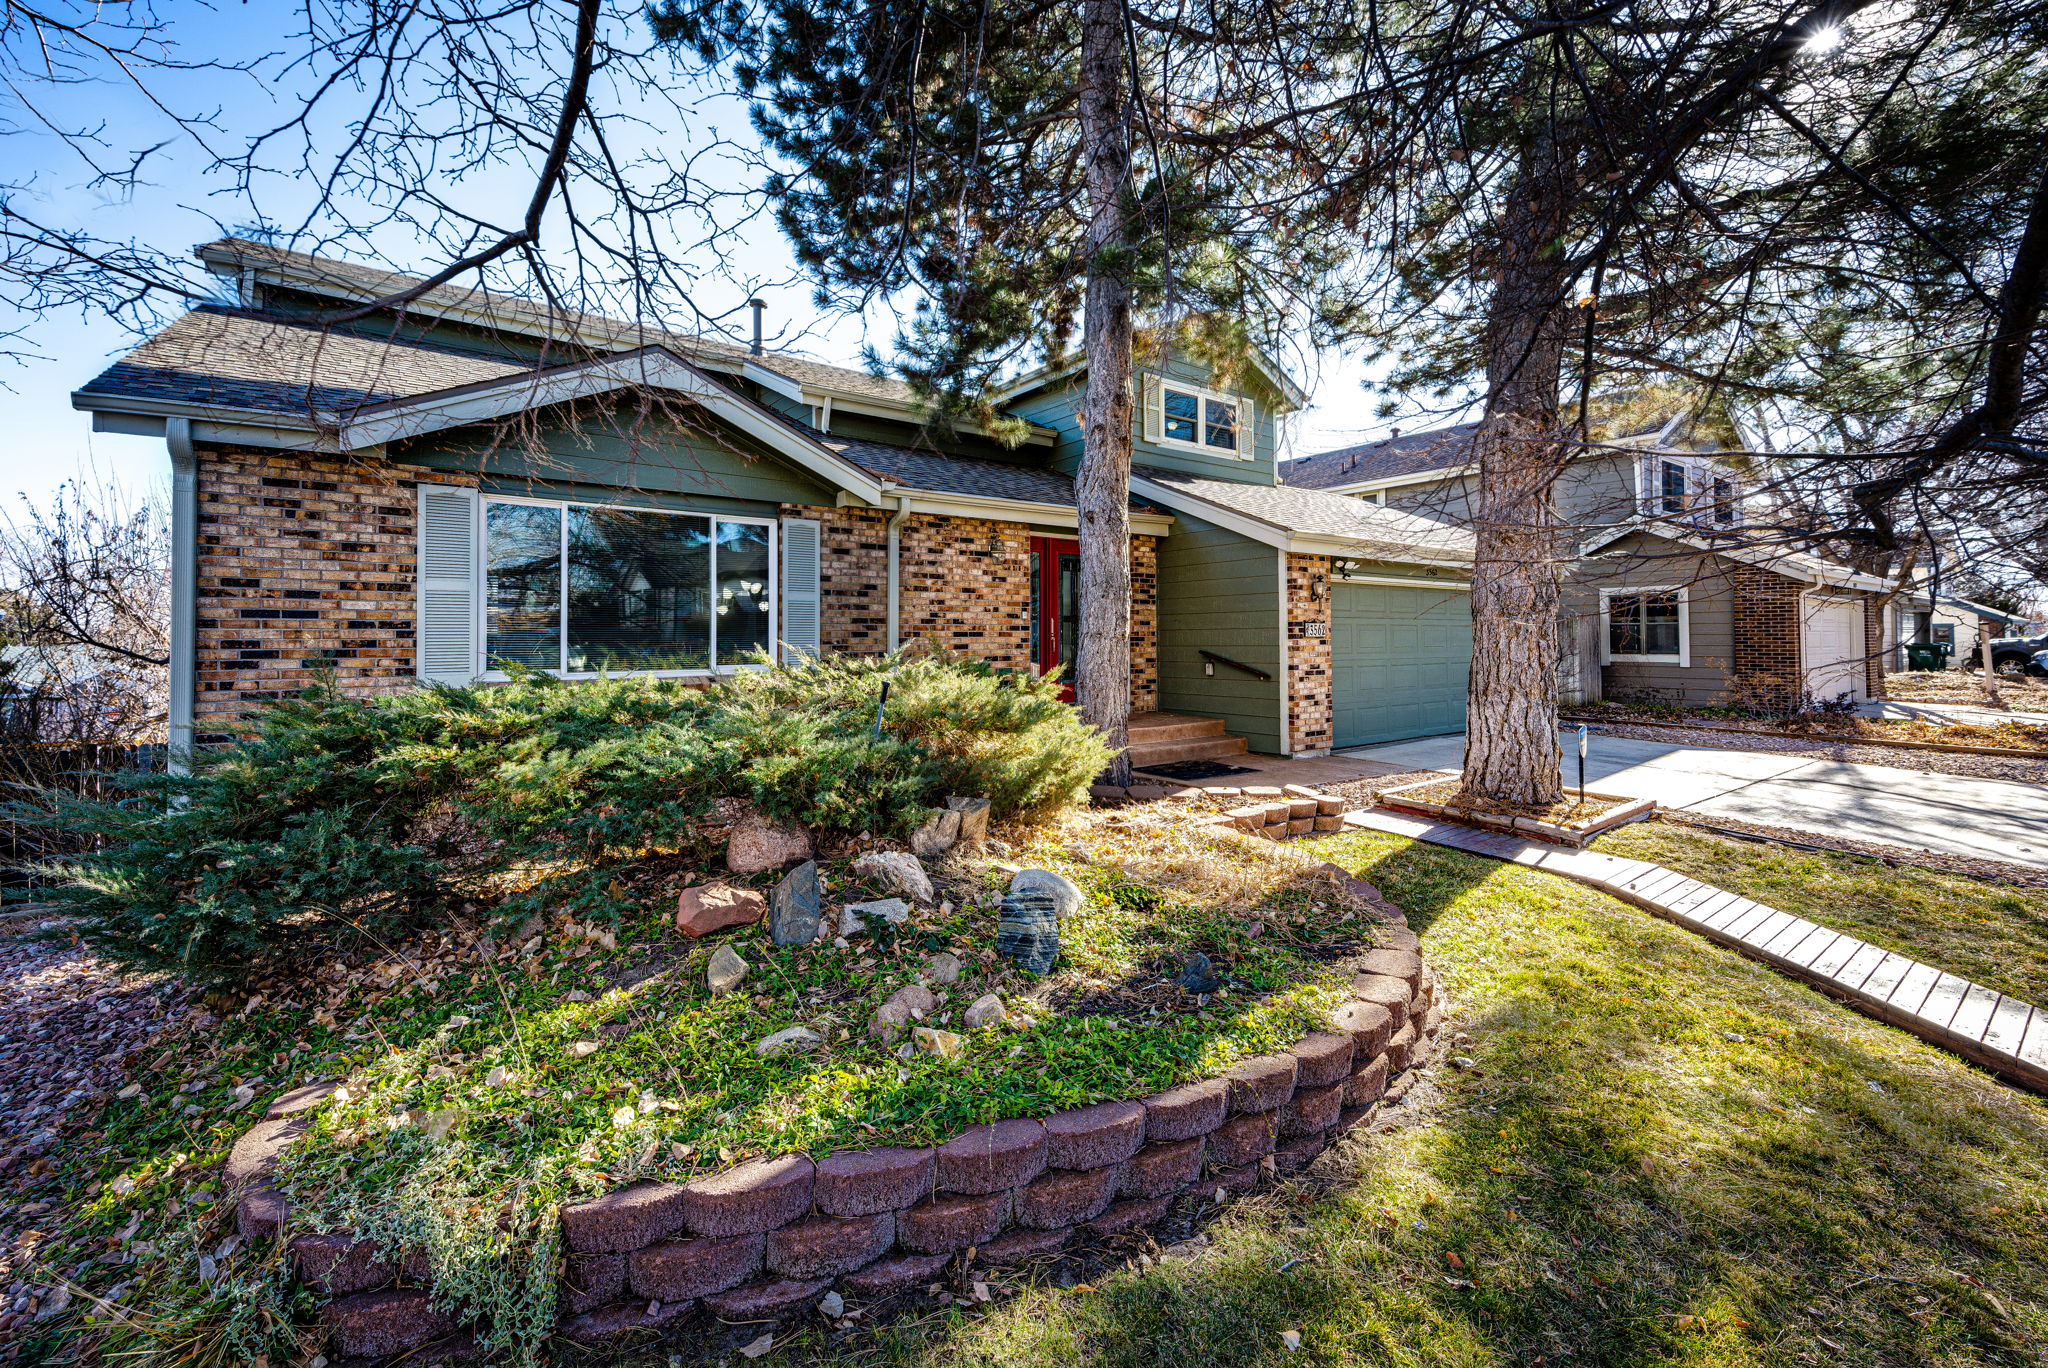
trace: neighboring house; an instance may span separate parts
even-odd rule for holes
[[[1887,639],[1894,646],[1887,668],[1905,669],[1904,646],[1918,642],[1938,642],[1952,647],[1951,666],[1964,669],[1982,669],[1981,649],[1985,639],[2032,635],[2033,620],[2027,614],[2008,612],[1959,597],[1929,594],[1924,586],[1900,592],[1890,606]]]
[[[193,309],[73,395],[100,430],[165,435],[174,457],[177,537],[173,736],[230,734],[245,710],[305,686],[324,662],[351,693],[500,677],[511,664],[577,677],[630,670],[693,678],[745,667],[758,651],[877,653],[921,643],[1011,670],[1047,671],[1073,660],[1081,367],[1052,367],[1008,385],[998,407],[1030,427],[1011,449],[971,426],[944,440],[922,436],[917,398],[900,382],[716,340],[555,313],[515,297],[443,286],[392,315],[327,326],[318,316],[404,287],[409,277],[229,239],[199,248],[201,260],[233,284],[236,304]],[[1469,535],[1440,523],[1276,482],[1274,428],[1303,398],[1286,376],[1257,356],[1227,379],[1177,353],[1145,372],[1131,505],[1134,709],[1197,719],[1151,729],[1139,763],[1239,750],[1315,755],[1343,743],[1459,729],[1469,651]]]
[[[1576,551],[1564,596],[1567,618],[1558,692],[1568,702],[1601,698],[1785,708],[1813,699],[1880,697],[1886,662],[1885,581],[1815,556],[1751,543],[1744,530],[1755,495],[1747,461],[1718,453],[1741,440],[1729,420],[1699,421],[1682,413],[1611,435],[1570,462],[1558,485],[1558,516]],[[1388,439],[1287,462],[1280,469],[1285,484],[1341,493],[1393,509],[1466,525],[1474,519],[1477,477],[1471,449],[1476,423]]]

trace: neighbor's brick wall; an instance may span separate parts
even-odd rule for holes
[[[1866,683],[1870,699],[1882,699],[1885,695],[1885,679],[1888,657],[1892,649],[1886,632],[1886,607],[1882,596],[1865,593],[1862,597],[1864,613],[1864,632],[1866,652]]]
[[[1729,687],[1730,701],[1742,705],[1784,709],[1797,706],[1805,690],[1800,665],[1800,642],[1802,630],[1801,586],[1797,581],[1762,568],[1734,563],[1729,571],[1734,593],[1734,668]]]
[[[1330,579],[1332,563],[1331,557],[1289,553],[1286,574],[1288,727],[1287,747],[1291,754],[1312,756],[1327,753],[1333,744],[1333,698]],[[1310,626],[1320,622],[1322,635],[1310,635]]]
[[[414,678],[416,476],[380,460],[218,447],[198,451],[198,522],[195,725],[203,735],[232,731],[244,711],[303,689],[315,678],[314,660],[331,659],[338,685],[355,696],[398,691]],[[435,475],[436,482],[463,483],[464,477]]]

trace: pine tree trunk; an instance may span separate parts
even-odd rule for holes
[[[1553,141],[1545,137],[1529,154],[1501,215],[1499,276],[1489,308],[1486,341],[1489,386],[1485,418],[1475,439],[1479,479],[1473,595],[1473,663],[1468,692],[1468,729],[1462,786],[1468,794],[1508,803],[1551,804],[1563,798],[1554,691],[1558,659],[1559,553],[1555,485],[1571,450],[1559,425],[1559,381],[1570,314],[1561,239],[1574,177]]]
[[[1124,88],[1124,33],[1119,0],[1084,0],[1078,102],[1090,219],[1086,236],[1090,267],[1084,300],[1083,339],[1088,374],[1081,414],[1084,448],[1076,479],[1080,562],[1076,692],[1083,717],[1119,752],[1104,776],[1110,784],[1129,784],[1128,721],[1131,706],[1129,509],[1132,421],[1132,291],[1125,274],[1131,166],[1129,93]]]

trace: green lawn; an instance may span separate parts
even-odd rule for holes
[[[1375,881],[1406,906],[1451,997],[1472,1071],[1441,1070],[1444,1097],[1415,1125],[1367,1136],[1336,1156],[1339,1182],[1298,1184],[1223,1215],[1201,1257],[1113,1275],[1087,1293],[1026,1289],[986,1312],[933,1315],[829,1348],[801,1337],[764,1362],[1181,1368],[1279,1363],[1554,1368],[1564,1365],[2007,1365],[2048,1361],[2048,1108],[1935,1050],[1601,894],[1536,873],[1361,831],[1316,842],[1322,852]],[[1879,917],[1877,885],[1852,884],[1866,916]],[[1910,905],[1923,895],[1918,878],[1887,873]]]
[[[1600,839],[1596,846],[1602,852],[1658,862],[1698,879],[1839,930],[2037,1004],[2048,1005],[2048,889],[2011,887],[1922,869],[1896,869],[1848,854],[1803,851],[1748,842],[1657,823],[1637,823]]]

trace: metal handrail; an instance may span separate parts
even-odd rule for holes
[[[1198,649],[1198,654],[1205,660],[1238,670],[1260,680],[1270,682],[1273,676],[1265,671],[1205,649]]]

